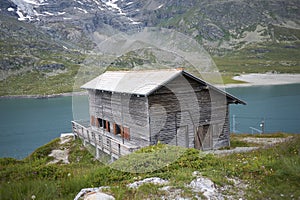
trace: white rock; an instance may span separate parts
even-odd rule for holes
[[[83,199],[86,200],[114,200],[116,199],[112,196],[101,192],[97,192],[95,193],[85,195],[87,196]]]
[[[207,199],[212,200],[220,200],[224,199],[220,193],[218,191],[215,186],[215,185],[210,179],[202,177],[198,177],[190,183],[189,186],[190,187],[192,188],[192,191],[197,192],[201,192]]]
[[[74,199],[74,200],[78,200],[82,198],[80,197],[84,197],[84,200],[115,200],[115,198],[113,196],[106,194],[102,192],[101,193],[101,189],[107,188],[109,187],[101,187],[99,188],[85,188],[80,191]]]
[[[166,180],[164,180],[158,177],[154,177],[150,178],[147,178],[143,180],[134,182],[135,183],[128,184],[127,187],[132,188],[137,188],[142,185],[146,183],[150,183],[160,185],[166,184],[169,182]]]
[[[74,199],[75,200],[79,200],[80,198],[81,197],[88,193],[92,192],[96,192],[99,191],[99,188],[85,188],[81,190]]]
[[[192,174],[192,176],[196,177],[201,174],[199,171],[194,171]]]

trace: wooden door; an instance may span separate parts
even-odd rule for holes
[[[201,150],[211,149],[212,147],[212,129],[210,125],[203,125],[198,127],[195,136],[195,148]]]

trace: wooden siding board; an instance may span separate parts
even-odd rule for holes
[[[224,95],[205,89],[205,86],[200,84],[194,80],[187,78],[183,81],[181,77],[175,79],[149,96],[149,102],[150,126],[151,138],[152,144],[159,140],[166,143],[170,142],[173,144],[172,138],[176,137],[176,131],[179,126],[187,126],[188,139],[189,143],[189,147],[194,147],[195,132],[195,128],[204,124],[211,124],[210,132],[211,136],[209,137],[211,141],[206,149],[211,149],[216,147],[220,147],[225,144],[228,144],[229,137],[229,133],[226,128],[229,124],[228,115],[228,106]],[[191,91],[196,98],[198,103],[192,105],[181,102],[190,102],[190,93]],[[158,105],[162,106],[165,110],[161,111],[151,112],[151,106]],[[165,120],[165,124],[162,126],[161,120]],[[188,80],[189,85],[187,88],[185,85]],[[178,145],[184,146],[183,142]],[[173,122],[177,120],[177,125]],[[218,137],[222,134],[222,138]],[[185,141],[182,137],[181,141]],[[222,128],[215,128],[220,127]]]
[[[106,120],[110,122],[110,126],[111,134],[113,134],[114,126],[113,124],[116,123],[121,126],[130,128],[130,141],[136,144],[144,146],[149,144],[150,139],[148,133],[149,129],[148,116],[147,101],[147,97],[138,97],[133,95],[129,95],[116,93],[112,93],[104,91],[99,91],[90,91],[89,94],[90,111],[90,115],[94,115],[96,118],[100,118]],[[96,104],[100,102],[102,104]]]

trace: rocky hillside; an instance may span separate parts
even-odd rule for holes
[[[83,35],[100,30],[108,26],[121,31],[128,31],[138,28],[148,26],[161,26],[169,28],[174,28],[181,32],[188,34],[203,42],[212,41],[228,41],[247,37],[247,32],[257,30],[258,34],[262,38],[255,38],[252,40],[263,39],[273,39],[274,26],[284,27],[292,29],[300,29],[300,19],[299,10],[300,4],[298,0],[291,0],[287,1],[279,0],[272,0],[266,1],[254,0],[250,2],[245,0],[234,0],[230,1],[208,0],[197,1],[193,0],[182,1],[176,0],[152,0],[148,1],[132,0],[56,0],[52,1],[44,0],[11,0],[14,5],[6,5],[8,10],[18,15],[18,19],[22,21],[27,21],[43,27],[53,34],[59,31],[59,36],[69,39],[77,40]],[[287,37],[286,40],[295,40],[300,39],[293,37]]]

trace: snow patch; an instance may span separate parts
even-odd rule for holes
[[[35,5],[39,5],[37,2],[29,0],[23,0],[24,2]]]
[[[87,10],[77,7],[74,7],[74,9],[76,9],[85,13],[86,15],[88,13]]]
[[[162,4],[156,8],[159,9],[163,7],[164,5],[165,4]]]
[[[76,2],[82,5],[83,5],[85,4],[80,1],[78,1]]]
[[[130,20],[131,24],[137,25],[135,24],[141,24],[141,22],[136,21],[132,20],[134,19],[128,18]]]
[[[19,17],[18,20],[21,21],[30,20],[28,21],[32,20],[32,17],[28,15],[25,16],[21,11],[18,7],[16,13],[17,13]]]
[[[16,11],[13,9],[15,8],[11,8],[11,7],[7,9],[7,11],[12,12]]]
[[[22,21],[27,19],[25,17],[19,8],[18,7],[16,12],[19,17],[18,20]]]
[[[33,0],[23,0],[24,2],[34,5],[42,5],[43,2],[44,4],[44,0],[37,1]]]
[[[54,16],[54,14],[46,11],[42,12],[47,15]]]
[[[101,4],[97,1],[99,0],[92,0],[98,5],[99,5]]]
[[[45,1],[33,0],[11,0],[16,6],[17,4],[17,9],[14,9],[14,10],[18,16],[18,20],[21,21],[22,21],[29,20],[27,21],[40,20],[36,17],[37,15],[35,9],[41,5],[43,4],[40,4],[44,2]]]
[[[44,16],[44,15],[39,13],[35,10],[33,10],[34,14],[37,16]]]
[[[141,24],[141,22],[134,22],[136,21],[132,22],[133,25]]]
[[[115,3],[119,1],[117,0],[107,0],[109,1],[104,1],[105,4],[109,7],[113,9],[118,11],[120,15],[126,15],[122,10],[122,9]]]
[[[139,24],[143,23],[141,22],[134,21],[132,20],[131,24],[135,25]]]

